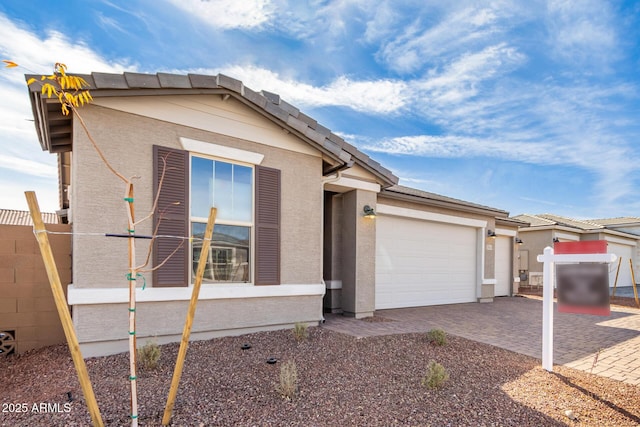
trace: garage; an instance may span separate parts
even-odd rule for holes
[[[376,266],[375,309],[383,309],[470,302],[476,302],[477,259],[477,227],[388,215],[379,215],[376,219]]]
[[[632,282],[629,261],[632,257],[633,251],[633,246],[625,245],[617,243],[608,242],[607,251],[610,253],[616,254],[621,261],[618,277],[617,287],[628,287],[632,286]],[[610,287],[614,286],[619,260],[614,263],[610,264]]]
[[[511,270],[512,266],[511,245],[513,238],[508,236],[498,236],[495,240],[495,274],[496,282],[494,294],[496,296],[510,296],[511,280]]]

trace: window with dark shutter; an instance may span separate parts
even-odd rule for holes
[[[158,235],[189,236],[188,199],[189,192],[188,185],[188,163],[189,157],[188,152],[153,145],[154,181],[154,196],[159,191],[158,205],[154,217],[154,229],[156,226]],[[154,272],[153,279],[154,287],[169,287],[188,286],[188,255],[189,251],[187,241],[170,238],[158,238],[155,242],[153,254],[153,265],[156,266],[167,260],[163,266]],[[160,181],[164,169],[164,179],[160,187]],[[176,246],[183,245],[174,253]]]
[[[280,209],[281,177],[280,170],[259,166],[255,166],[255,228],[256,243],[255,254],[255,285],[280,285]]]

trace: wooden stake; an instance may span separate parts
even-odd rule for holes
[[[638,293],[636,285],[633,267],[632,259],[629,260],[630,265],[631,275],[633,288],[635,301],[638,308],[639,307],[640,309],[640,304],[638,296]]]
[[[129,292],[129,331],[130,387],[131,427],[138,427],[137,383],[136,368],[136,352],[137,348],[136,329],[136,281],[137,277],[135,251],[135,222],[134,191],[133,184],[128,181],[124,199],[128,204],[127,208],[128,220],[128,231],[130,235],[128,242],[129,270],[128,278]]]
[[[206,228],[195,279],[188,311],[183,331],[182,338],[167,401],[162,421],[162,425],[167,426],[170,421],[178,390],[184,362],[188,346],[197,303],[206,265],[217,212],[217,208],[211,208]]]
[[[615,279],[612,294],[612,296],[615,297],[616,290],[618,279],[622,261],[622,258],[619,258],[618,261],[618,265],[617,267]]]
[[[83,358],[81,352],[66,300],[45,227],[42,218],[35,192],[28,190],[25,194],[34,226],[35,235],[38,242],[47,273],[56,306],[63,328],[75,367],[84,396],[86,401],[93,425],[103,427],[103,423],[100,412],[89,377],[87,369]]]

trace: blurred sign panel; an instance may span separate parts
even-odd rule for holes
[[[609,273],[608,264],[585,263],[577,264],[556,264],[556,271],[558,312],[588,314],[610,316],[609,293]]]

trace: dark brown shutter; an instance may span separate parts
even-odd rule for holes
[[[154,195],[160,191],[157,208],[154,217],[154,227],[158,227],[158,235],[189,236],[188,199],[189,191],[188,187],[189,157],[187,152],[153,145],[154,179]],[[153,259],[154,267],[170,257],[162,267],[154,272],[153,279],[153,287],[181,287],[188,286],[188,258],[189,250],[188,241],[170,238],[157,238],[154,246]],[[166,162],[166,166],[163,183],[160,189],[160,181],[164,167],[163,158]],[[171,255],[181,242],[182,246],[175,254]]]
[[[255,170],[256,200],[256,226],[255,273],[255,285],[280,285],[280,211],[281,175],[279,170],[260,166],[256,166]]]

